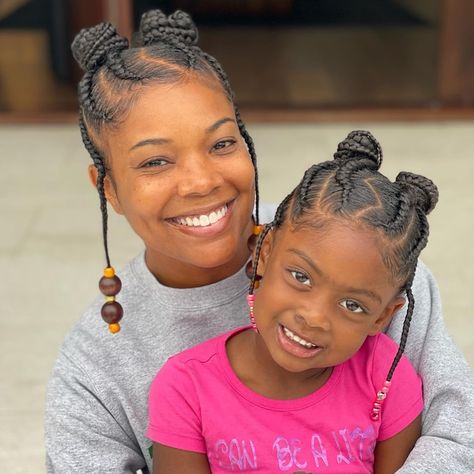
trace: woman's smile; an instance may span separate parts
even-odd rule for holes
[[[213,206],[209,206],[205,209],[194,210],[180,216],[164,219],[169,223],[182,232],[189,235],[206,237],[215,235],[224,231],[227,227],[227,225],[232,217],[232,210],[235,199],[231,201]]]

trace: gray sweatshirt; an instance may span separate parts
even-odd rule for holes
[[[125,313],[120,334],[110,335],[99,314],[104,298],[98,298],[66,338],[61,348],[48,385],[45,427],[48,473],[133,473],[140,469],[151,472],[150,443],[144,436],[147,425],[147,398],[149,385],[154,376],[169,356],[233,328],[248,323],[245,296],[249,282],[243,269],[236,274],[220,282],[200,288],[180,289],[165,287],[156,280],[147,268],[142,254],[130,262],[119,274],[124,286],[119,296]],[[441,317],[441,304],[436,283],[426,267],[420,261],[414,282],[415,310],[408,340],[406,354],[423,379],[425,407],[423,418],[423,433],[400,473],[474,473],[474,385],[471,369],[448,335]],[[388,335],[398,342],[406,307],[395,317],[388,330]]]

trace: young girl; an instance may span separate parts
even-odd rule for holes
[[[254,147],[232,100],[232,91],[220,64],[197,46],[197,31],[189,16],[180,11],[168,16],[157,10],[143,14],[136,45],[129,47],[110,25],[100,24],[80,32],[73,43],[74,56],[86,71],[79,85],[80,127],[84,143],[93,161],[88,173],[100,196],[107,270],[100,289],[106,294],[96,298],[63,342],[48,385],[45,421],[47,468],[49,473],[132,473],[151,470],[150,441],[144,436],[147,424],[147,393],[153,377],[171,355],[245,323],[246,293],[249,284],[246,274],[254,223],[272,221],[275,207],[259,206]],[[427,267],[419,264],[412,289],[418,302],[410,337],[419,342],[408,347],[407,355],[423,378],[426,406],[424,434],[410,456],[406,469],[434,471],[432,452],[440,453],[455,473],[464,471],[472,426],[465,412],[472,404],[468,365],[447,335],[442,321],[438,288]],[[107,202],[126,219],[144,243],[144,251],[114,276],[107,248]],[[386,334],[399,340],[401,317],[395,317]],[[459,428],[453,435],[452,422]]]
[[[155,474],[192,472],[196,474],[229,472],[364,472],[393,473],[403,464],[421,432],[422,391],[419,377],[402,354],[407,339],[414,302],[411,288],[419,254],[427,242],[428,228],[426,217],[438,200],[437,188],[429,179],[409,173],[400,173],[394,184],[378,172],[383,157],[378,143],[369,132],[357,131],[351,133],[339,146],[333,160],[312,166],[297,187],[280,205],[273,221],[262,232],[256,248],[256,263],[248,297],[251,326],[234,330],[170,358],[153,382],[150,394],[150,418],[148,435],[155,443]],[[382,332],[405,301],[404,292],[409,302],[399,348]],[[257,274],[261,277],[260,287],[254,296]]]

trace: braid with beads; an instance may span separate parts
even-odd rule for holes
[[[219,82],[228,100],[233,104],[236,122],[242,137],[246,143],[255,173],[255,223],[259,225],[259,195],[256,156],[253,141],[246,129],[237,106],[233,101],[234,95],[224,71],[215,58],[204,52],[197,46],[198,32],[190,16],[180,10],[168,16],[159,10],[152,10],[142,15],[138,35],[139,42],[129,49],[128,40],[119,35],[111,24],[103,23],[81,30],[75,38],[71,47],[74,57],[85,73],[78,86],[78,93],[80,109],[79,126],[83,142],[98,172],[96,185],[99,196],[102,219],[102,231],[107,268],[99,286],[108,300],[102,309],[102,316],[109,324],[109,328],[113,333],[120,330],[118,323],[123,313],[121,306],[114,298],[122,286],[110,263],[107,235],[108,225],[107,201],[104,190],[104,181],[108,172],[105,158],[100,151],[100,132],[105,127],[112,127],[119,124],[141,90],[133,85],[177,83],[192,73]]]
[[[261,234],[256,247],[252,281],[248,293],[253,296],[257,266],[264,239],[270,230],[279,228],[285,222],[319,228],[330,219],[338,218],[358,223],[362,221],[366,227],[375,231],[384,243],[383,261],[395,281],[400,283],[400,291],[405,291],[408,303],[398,350],[388,372],[384,386],[378,393],[371,416],[375,420],[379,419],[381,406],[388,391],[392,378],[406,345],[414,307],[412,285],[420,252],[426,245],[429,233],[429,225],[426,217],[436,205],[439,191],[432,181],[425,177],[402,171],[393,183],[378,171],[382,162],[382,152],[379,142],[367,131],[353,131],[339,144],[333,160],[314,165],[307,170],[298,186],[280,204],[273,220]]]

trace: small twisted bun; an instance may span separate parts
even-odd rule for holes
[[[360,158],[371,160],[376,166],[377,171],[380,168],[383,156],[381,147],[379,143],[370,132],[361,130],[356,130],[349,133],[347,137],[339,144],[336,152],[333,157],[337,161],[343,161]]]
[[[115,28],[109,23],[101,23],[93,27],[82,29],[75,37],[71,46],[72,53],[75,59],[84,71],[95,71],[99,66],[105,62],[107,55],[113,51],[121,51],[128,48],[128,40],[118,35]]]
[[[146,12],[142,15],[139,29],[141,34],[142,40],[144,46],[162,41],[166,42],[172,40],[180,42],[188,46],[197,45],[198,37],[198,31],[190,16],[185,12],[178,10],[168,16],[164,14],[161,10],[157,9]]]
[[[416,197],[416,206],[421,208],[425,214],[429,214],[434,208],[438,202],[439,194],[437,186],[429,179],[423,176],[407,172],[400,172],[396,178],[396,183],[403,185],[412,190]]]

